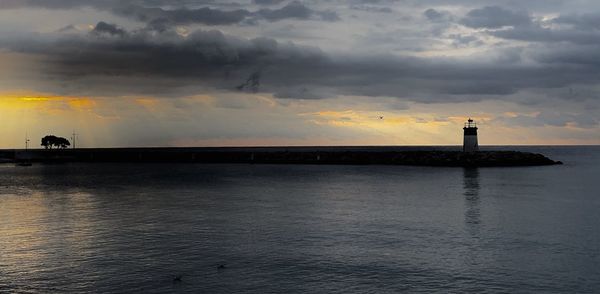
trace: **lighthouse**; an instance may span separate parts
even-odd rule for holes
[[[478,129],[475,122],[470,117],[466,123],[465,123],[463,128],[464,132],[463,148],[463,152],[472,152],[479,151],[478,141],[477,136],[477,129]]]

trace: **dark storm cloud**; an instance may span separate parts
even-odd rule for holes
[[[540,60],[539,64],[527,66],[518,62],[521,51],[510,50],[510,62],[494,60],[404,57],[388,55],[329,55],[316,48],[300,46],[289,43],[281,43],[269,38],[244,39],[225,35],[219,31],[195,31],[185,38],[169,30],[160,32],[147,29],[125,32],[117,26],[99,23],[94,31],[102,31],[101,35],[93,32],[83,36],[64,36],[54,41],[28,39],[17,42],[4,42],[1,46],[17,51],[36,55],[44,59],[44,74],[70,87],[90,89],[95,93],[116,92],[123,94],[148,93],[166,95],[186,95],[186,89],[198,87],[235,91],[246,90],[273,93],[276,97],[312,99],[332,97],[339,94],[350,95],[401,97],[424,103],[481,100],[488,96],[507,96],[527,88],[558,88],[574,83],[595,83],[600,77],[600,63],[582,64],[564,55],[561,63],[546,62],[543,56],[550,56],[554,51],[541,52],[528,57]]]
[[[254,3],[258,5],[276,5],[281,3],[285,1],[286,0],[253,0]]]
[[[508,21],[504,22],[493,22],[495,25],[486,28],[492,28],[507,27],[497,30],[487,30],[485,32],[495,37],[510,40],[545,43],[553,43],[566,42],[583,45],[600,44],[600,21],[589,14],[584,15],[577,15],[559,16],[553,19],[545,20],[544,22],[528,20],[529,22],[524,20],[510,24]],[[465,24],[465,18],[461,21]]]
[[[108,11],[117,15],[134,18],[147,23],[161,23],[162,25],[181,24],[227,25],[240,23],[247,20],[251,23],[256,20],[263,19],[273,22],[288,19],[334,21],[339,20],[339,16],[333,11],[327,10],[323,11],[312,9],[298,1],[294,1],[280,8],[275,9],[265,8],[255,11],[241,8],[235,9],[222,9],[209,7],[191,8],[186,7],[184,1],[148,0],[127,1],[107,0],[22,0],[3,0],[0,4],[0,9],[5,9],[27,7],[38,7],[52,9],[64,9],[84,7],[91,7],[99,10]],[[188,4],[199,5],[204,5],[208,4],[226,6],[212,1],[192,1]],[[176,8],[166,9],[162,6],[176,6]]]
[[[122,29],[116,26],[117,25],[110,24],[103,22],[99,22],[94,28],[91,32],[93,34],[104,34],[117,35],[121,36],[125,35],[125,30]]]
[[[389,7],[382,7],[370,5],[359,4],[355,4],[350,6],[350,9],[363,11],[377,13],[391,13],[394,11]]]
[[[270,9],[266,8],[258,11],[256,14],[270,21],[277,21],[290,18],[297,19],[311,19],[315,18],[327,21],[335,21],[339,20],[339,16],[335,12],[331,11],[316,11],[307,7],[303,4],[297,1],[294,1],[279,9]]]
[[[554,19],[553,22],[560,24],[564,24],[573,25],[576,29],[585,30],[589,30],[600,29],[600,13],[586,13],[588,14],[570,15],[562,15]]]
[[[225,25],[238,23],[242,21],[253,14],[247,10],[241,9],[226,11],[206,7],[195,9],[191,9],[183,8],[179,9],[167,10],[160,8],[148,8],[140,6],[128,5],[130,6],[119,6],[111,9],[112,12],[119,15],[133,17],[141,21],[148,22],[155,22],[160,21],[166,24],[190,24],[197,23],[211,25]]]
[[[444,22],[448,21],[452,19],[452,17],[449,12],[443,11],[439,11],[435,9],[431,8],[429,8],[423,12],[423,15],[429,20],[433,22]]]
[[[88,5],[92,3],[100,3],[103,1],[89,1],[67,0],[4,0],[0,2],[0,9],[6,9],[26,7],[40,7],[54,9],[58,9],[78,7],[85,5]]]
[[[461,21],[462,24],[468,27],[475,28],[498,28],[506,26],[525,26],[531,24],[531,19],[528,14],[520,11],[514,11],[496,6],[486,6],[486,7],[470,10]]]
[[[538,54],[534,57],[537,62],[546,64],[559,65],[577,65],[582,72],[592,72],[596,70],[596,68],[600,67],[600,45],[573,46],[575,45],[562,44],[562,45],[549,48],[546,46],[542,46],[536,47]]]
[[[0,9],[4,9],[30,7],[38,7],[52,9],[64,9],[84,7],[105,8],[132,5],[150,7],[157,7],[166,5],[175,6],[183,6],[187,4],[202,5],[216,5],[223,1],[211,0],[141,0],[130,0],[126,1],[120,0],[2,0],[0,3]]]
[[[498,7],[485,7],[471,10],[460,22],[467,27],[491,29],[484,31],[495,37],[510,40],[514,40],[530,42],[553,43],[566,42],[583,45],[587,45],[600,44],[600,14],[561,15],[555,18],[547,20],[535,20],[526,12],[517,12]]]
[[[588,44],[600,44],[600,32],[591,31],[585,30],[585,31],[569,29],[551,29],[538,26],[529,26],[531,27],[526,27],[503,30],[488,32],[490,34],[496,37],[505,39],[535,42],[568,42],[585,45]]]

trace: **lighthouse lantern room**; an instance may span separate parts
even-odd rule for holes
[[[463,151],[466,152],[474,152],[479,151],[478,141],[477,134],[477,126],[473,119],[469,118],[467,122],[465,122],[463,129],[464,130]]]

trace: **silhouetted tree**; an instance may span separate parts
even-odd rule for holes
[[[58,137],[53,135],[47,135],[41,139],[41,146],[43,146],[47,149],[60,148],[64,149],[70,146],[70,142],[66,139],[62,137]]]

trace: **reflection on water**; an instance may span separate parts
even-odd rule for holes
[[[465,200],[465,221],[468,227],[473,230],[478,228],[478,226],[481,222],[480,201],[479,192],[480,188],[479,177],[479,169],[475,168],[463,168],[463,184]]]

